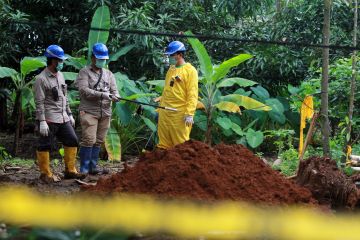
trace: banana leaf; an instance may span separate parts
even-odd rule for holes
[[[116,120],[112,120],[112,122],[105,139],[105,147],[110,161],[115,161],[113,160],[120,161],[121,159],[121,146],[120,137],[115,126],[113,121],[115,121]]]
[[[210,81],[213,73],[213,67],[210,56],[209,55],[203,44],[197,39],[195,38],[188,38],[188,40],[192,47],[199,61],[200,65],[201,72],[205,75],[206,81]],[[186,35],[192,35],[194,34],[190,31],[185,32]]]
[[[91,24],[91,28],[104,29],[108,31],[90,30],[88,40],[88,60],[87,58],[88,64],[92,61],[91,60],[92,48],[95,43],[101,43],[106,44],[107,41],[109,36],[110,22],[110,12],[108,7],[106,6],[100,6],[102,7],[98,7],[93,16]]]

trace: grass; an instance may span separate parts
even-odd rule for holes
[[[34,163],[35,160],[31,159],[14,158],[10,158],[10,159],[3,160],[3,162],[2,163],[7,166],[18,167],[31,167]]]

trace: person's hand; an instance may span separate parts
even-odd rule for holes
[[[193,116],[189,115],[187,116],[185,116],[184,121],[185,119],[185,124],[188,128],[189,127],[193,124],[194,124]]]
[[[159,97],[153,99],[154,102],[157,103],[161,101],[162,97],[163,96],[159,96]]]
[[[72,115],[69,115],[70,122],[73,127],[75,128],[75,120]]]
[[[121,97],[117,96],[111,95],[112,101],[114,102],[118,102],[121,100],[119,98]]]
[[[103,92],[101,96],[103,100],[104,99],[112,101],[113,99],[112,100],[112,95],[111,94],[107,92]]]
[[[49,129],[48,125],[46,121],[41,121],[40,124],[40,129],[39,131],[41,136],[47,137],[49,134]]]

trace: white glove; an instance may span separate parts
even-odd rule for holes
[[[120,96],[112,95],[110,95],[112,99],[113,102],[119,102],[120,100],[119,101]]]
[[[69,115],[70,122],[73,127],[75,128],[75,120],[72,115]]]
[[[189,116],[185,116],[184,121],[185,119],[185,124],[188,128],[189,127],[193,124],[194,124],[193,116],[187,115]]]
[[[47,123],[45,122],[47,121],[41,121],[40,124],[40,131],[39,131],[41,136],[43,136],[47,137],[49,134],[49,128]]]
[[[112,101],[112,95],[111,94],[107,92],[103,92],[101,96],[102,96],[102,99],[104,99]]]

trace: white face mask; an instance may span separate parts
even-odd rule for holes
[[[170,66],[171,65],[176,65],[177,61],[174,56],[170,56],[169,59]]]
[[[100,68],[104,68],[106,65],[106,60],[102,59],[96,59],[96,65],[95,63],[96,67]]]

